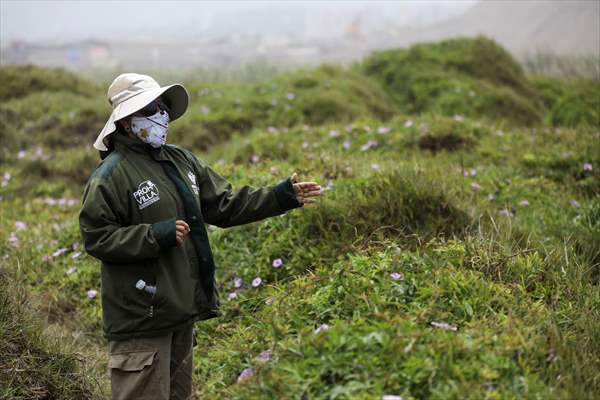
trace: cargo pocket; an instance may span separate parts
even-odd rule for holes
[[[162,389],[160,368],[157,358],[157,352],[152,350],[144,350],[110,354],[108,366],[110,370],[111,378],[112,397],[114,400],[121,399],[144,399],[167,398],[159,395]]]

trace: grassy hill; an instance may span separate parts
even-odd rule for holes
[[[489,398],[550,398],[593,399],[600,393],[600,144],[600,84],[526,76],[505,50],[486,38],[452,40],[374,54],[348,70],[333,66],[289,72],[259,83],[186,82],[192,101],[187,114],[172,125],[169,141],[189,147],[236,186],[267,186],[296,171],[302,179],[318,181],[325,189],[317,204],[260,222],[229,229],[209,228],[225,317],[197,323],[194,377],[198,398],[214,399],[379,399],[388,394],[408,399]],[[81,249],[77,217],[83,185],[99,159],[91,144],[109,113],[102,86],[80,80],[63,71],[28,68],[0,69],[0,86],[17,76],[21,82],[48,80],[28,87],[26,83],[0,101],[0,252],[0,266],[10,287],[28,293],[28,307],[43,324],[32,325],[24,313],[0,312],[0,343],[13,343],[15,327],[29,326],[41,351],[69,365],[48,371],[46,357],[29,357],[29,346],[0,346],[0,370],[21,359],[36,376],[37,392],[27,392],[28,383],[9,374],[0,375],[0,398],[82,398],[108,397],[105,353],[101,330],[99,263]],[[12,309],[19,296],[1,289],[4,310]],[[52,86],[57,77],[78,84]],[[262,284],[254,288],[250,282],[259,276]],[[63,348],[53,348],[52,340],[59,340]]]

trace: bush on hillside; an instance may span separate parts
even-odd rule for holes
[[[60,68],[44,68],[31,65],[23,66],[10,66],[0,67],[0,102],[15,98],[19,98],[40,91],[65,91],[82,95],[96,95],[100,89],[91,83],[78,77],[72,73]]]
[[[402,110],[411,113],[438,112],[448,115],[458,114],[473,117],[483,117],[504,119],[519,124],[529,125],[539,122],[541,118],[534,89],[527,80],[521,68],[511,55],[494,41],[481,36],[474,39],[453,39],[435,43],[418,44],[406,49],[396,49],[375,52],[362,63],[359,67],[365,74],[378,80]]]

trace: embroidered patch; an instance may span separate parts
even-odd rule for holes
[[[159,192],[158,188],[154,183],[149,180],[139,183],[138,190],[133,193],[133,196],[139,206],[140,210],[160,200]]]
[[[191,171],[189,171],[187,175],[192,184],[191,185],[192,188],[195,194],[197,195],[199,194],[199,190],[197,185],[196,184],[196,178],[195,174]]]

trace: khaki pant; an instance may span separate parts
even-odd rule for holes
[[[109,364],[113,400],[186,400],[193,399],[192,388],[193,345],[195,344],[193,333],[193,325],[174,332],[164,336],[147,338],[134,338],[125,340],[108,342]]]

